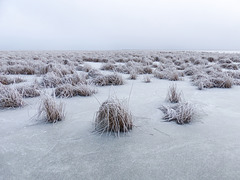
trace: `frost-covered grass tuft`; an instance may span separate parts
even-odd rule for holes
[[[170,106],[161,106],[160,109],[164,114],[163,120],[164,118],[167,121],[174,121],[178,124],[185,124],[189,123],[193,120],[195,112],[194,106],[189,103],[178,103],[178,104]]]
[[[49,87],[51,88],[59,86],[61,83],[62,85],[62,81],[61,77],[57,76],[55,73],[51,72],[43,76],[41,83],[42,86],[45,87]]]
[[[121,132],[122,133],[126,133],[129,132],[132,128],[133,127],[133,123],[132,116],[126,104],[116,98],[110,98],[101,105],[96,115],[95,122],[95,130],[101,134],[105,132],[109,133],[110,134],[114,132],[115,136],[119,136]]]
[[[46,63],[48,64],[43,63],[40,67],[36,68],[38,69],[38,74],[44,74],[51,73],[51,72],[59,76],[63,76],[65,75],[74,73],[74,69],[73,67],[69,65],[63,65],[58,63],[60,62],[55,62],[53,63]]]
[[[71,97],[76,96],[74,90],[74,86],[73,86],[70,84],[63,84],[65,85],[61,85],[55,89],[54,94],[56,97],[66,98],[70,98]]]
[[[89,85],[82,84],[74,86],[70,84],[66,84],[62,85],[56,88],[54,94],[57,96],[55,97],[68,98],[76,96],[91,96],[91,95],[96,93],[98,91],[95,88]]]
[[[6,86],[0,85],[0,108],[13,108],[20,107],[24,105],[23,97],[22,96],[15,88],[11,88]]]
[[[42,86],[44,87],[48,87],[52,88],[57,87],[64,84],[70,84],[74,85],[81,84],[87,84],[87,81],[85,76],[83,75],[78,75],[77,73],[69,74],[61,76],[58,76],[60,75],[53,73],[55,72],[50,72],[43,76],[41,83]]]
[[[27,85],[23,86],[17,87],[17,91],[24,97],[26,98],[30,98],[40,96],[40,90],[38,86],[34,85],[26,86]]]
[[[225,63],[220,66],[223,68],[233,70],[238,70],[238,68],[236,64],[229,64]]]
[[[179,103],[182,99],[182,93],[177,90],[177,86],[178,85],[174,84],[170,86],[168,92],[166,99],[168,101],[172,103]]]
[[[83,69],[83,71],[88,72],[92,69],[92,66],[88,64],[84,64]]]
[[[148,83],[152,82],[151,81],[151,77],[149,75],[145,75],[144,77],[143,75],[143,82]]]
[[[106,63],[102,64],[102,65],[100,69],[102,70],[105,70],[114,71],[115,69],[116,68],[114,63]]]
[[[199,90],[202,90],[204,88],[230,88],[232,87],[234,83],[233,78],[228,75],[228,74],[221,72],[216,72],[209,74],[205,74],[200,72],[195,75],[191,77],[191,81],[194,83],[192,84],[197,86]]]
[[[0,79],[0,83],[4,85],[8,85],[14,83],[13,79],[6,76],[2,76],[1,74]]]
[[[82,84],[84,85],[79,85],[75,86],[75,93],[79,96],[90,96],[98,92],[97,91],[94,87],[93,87],[89,85],[86,85]]]
[[[11,78],[5,75],[4,77],[4,75],[0,75],[0,83],[4,85],[7,85],[15,83],[20,83],[25,81],[25,80],[19,77],[13,78]]]
[[[73,85],[82,84],[87,84],[86,76],[82,74],[80,75],[76,73],[73,74],[64,76],[61,80],[61,84],[69,84]]]
[[[180,73],[176,70],[166,69],[162,71],[157,70],[154,72],[154,76],[157,78],[162,79],[167,79],[171,81],[176,81],[180,80]]]
[[[27,65],[23,66],[25,65],[14,65],[12,66],[8,66],[6,69],[5,73],[8,74],[20,74],[27,75],[31,75],[35,74],[35,70],[34,67],[33,67],[29,65],[25,66]]]
[[[56,101],[56,99],[50,96],[44,96],[42,97],[41,98],[41,103],[39,107],[38,113],[38,117],[40,117],[47,121],[47,122],[51,123],[55,123],[55,122],[63,120],[65,117],[65,109],[63,103],[60,102],[59,105]]]
[[[138,79],[137,78],[137,72],[134,70],[133,69],[130,73],[129,79],[134,80]]]
[[[123,85],[124,83],[122,76],[115,73],[114,74],[106,75],[99,76],[93,79],[93,83],[96,85],[100,86],[115,85]]]
[[[152,74],[152,68],[148,66],[141,66],[137,68],[139,74]]]
[[[102,75],[102,73],[97,69],[93,69],[95,68],[91,69],[88,73],[88,77],[95,78]]]

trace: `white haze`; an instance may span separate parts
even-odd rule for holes
[[[148,49],[171,50],[240,50],[240,10],[239,12],[240,2],[237,0],[138,0],[34,0],[0,0],[0,50],[97,50],[120,49]]]

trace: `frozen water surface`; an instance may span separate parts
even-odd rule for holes
[[[162,117],[162,112],[158,109],[165,101],[168,88],[173,82],[152,78],[152,83],[142,83],[143,76],[139,76],[135,81],[127,80],[128,75],[123,75],[126,83],[122,86],[106,87],[99,87],[97,95],[89,97],[76,97],[62,100],[66,105],[66,120],[51,125],[34,119],[38,106],[39,98],[27,99],[25,107],[16,109],[0,110],[0,179],[57,179],[91,179],[98,180],[107,179],[111,180],[116,179],[181,179],[185,180],[204,179],[240,179],[240,106],[240,86],[234,86],[230,89],[209,89],[200,91],[190,83],[188,77],[183,81],[176,82],[179,90],[183,91],[185,100],[195,104],[198,110],[197,116],[193,122],[187,125],[178,125],[173,122],[163,122]],[[97,101],[104,102],[110,94],[115,94],[119,98],[130,98],[129,107],[134,117],[135,126],[131,132],[120,137],[93,134],[93,127],[94,115],[100,105]]]

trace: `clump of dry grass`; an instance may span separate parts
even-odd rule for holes
[[[96,115],[95,122],[95,130],[100,133],[108,132],[110,134],[114,132],[115,136],[119,136],[121,132],[126,133],[130,131],[132,129],[133,125],[132,116],[127,106],[124,102],[122,102],[116,98],[110,98],[101,105]]]
[[[28,65],[29,66],[23,65],[15,65],[11,66],[8,66],[6,69],[5,73],[8,74],[20,74],[27,75],[31,75],[35,74],[35,70],[32,66]]]
[[[17,83],[26,82],[26,80],[19,77],[17,77],[13,79],[14,82],[12,83]]]
[[[105,63],[109,61],[106,59],[98,58],[84,57],[83,56],[83,61],[88,62],[105,62]]]
[[[69,74],[73,74],[74,72],[74,68],[72,66],[68,65],[62,65],[57,62],[53,63],[48,63],[47,65],[43,64],[41,64],[43,65],[37,68],[38,70],[38,74],[44,74],[51,73],[51,72],[59,76],[63,76]]]
[[[214,62],[216,60],[212,57],[209,57],[206,59],[210,62]]]
[[[95,78],[102,75],[102,73],[97,69],[93,69],[95,68],[91,69],[88,73],[88,77]]]
[[[114,71],[117,72],[126,74],[130,74],[130,73],[132,69],[132,67],[130,66],[125,65],[127,64],[118,64],[117,66],[116,64]]]
[[[132,65],[134,67],[136,67],[138,73],[141,74],[152,74],[152,68],[149,66],[135,65],[136,66]]]
[[[179,75],[177,72],[171,72],[170,74],[169,72],[168,79],[171,81],[176,81],[180,80]]]
[[[184,71],[184,74],[187,76],[192,76],[193,75],[198,71],[197,68],[193,67],[195,66],[189,66],[191,67],[187,67]]]
[[[240,85],[240,72],[238,72],[228,71],[227,73],[228,77],[231,77],[232,83],[234,85]]]
[[[13,108],[20,107],[24,105],[23,97],[22,96],[15,88],[11,88],[6,86],[0,85],[0,108]]]
[[[54,97],[49,96],[45,96],[41,98],[41,103],[38,110],[38,117],[42,117],[44,119],[48,122],[51,123],[55,123],[55,122],[63,120],[65,117],[65,109],[63,103],[60,102],[58,105]]]
[[[224,88],[231,88],[233,86],[233,82],[232,78],[228,77],[225,77],[221,78],[216,78],[212,79],[213,84],[214,82],[215,87]]]
[[[65,85],[61,85],[56,88],[54,92],[54,95],[57,97],[65,98],[69,98],[75,96],[76,96],[74,90],[74,86],[73,86],[70,84],[63,84]]]
[[[137,78],[137,72],[134,70],[133,69],[130,73],[129,79],[134,80],[138,79]]]
[[[161,106],[160,109],[164,114],[163,120],[164,118],[167,121],[174,121],[178,124],[185,124],[190,123],[193,119],[195,114],[195,110],[193,106],[189,103],[178,103],[178,104],[171,106]]]
[[[92,69],[92,66],[88,64],[84,64],[83,69],[83,71],[88,72]]]
[[[170,86],[168,92],[166,99],[168,101],[172,103],[179,103],[182,99],[182,92],[180,92],[177,90],[177,86],[178,85],[174,84]]]
[[[75,93],[79,96],[91,96],[93,94],[97,93],[97,90],[93,87],[92,87],[89,85],[77,85],[79,86],[75,86]]]
[[[145,75],[143,78],[143,82],[148,83],[152,82],[151,81],[151,77],[149,75]]]
[[[104,70],[114,71],[115,69],[115,64],[113,63],[108,63],[110,62],[102,64],[101,68],[99,69]]]
[[[70,84],[74,85],[81,84],[87,84],[86,76],[82,74],[80,75],[76,73],[73,74],[64,76],[61,80],[61,84]]]
[[[55,73],[51,72],[43,76],[41,83],[41,85],[45,87],[49,87],[51,88],[56,87],[62,83],[62,81],[61,77],[57,76]]]
[[[25,86],[17,87],[17,91],[24,97],[26,98],[30,98],[40,96],[40,90],[38,86],[34,85],[29,85],[31,86]]]
[[[58,97],[64,98],[68,98],[76,96],[91,96],[91,95],[96,93],[97,91],[97,90],[89,85],[82,84],[74,86],[70,84],[65,84],[63,85],[62,85],[56,88],[54,94]]]
[[[123,85],[124,83],[122,76],[119,75],[115,73],[114,74],[106,75],[99,76],[93,79],[93,83],[96,85],[100,86],[115,85]]]
[[[25,80],[19,77],[15,78],[11,78],[3,75],[0,75],[0,83],[4,85],[7,85],[15,83],[20,83],[25,81]]]
[[[225,63],[219,66],[222,68],[234,70],[238,70],[238,68],[236,64],[231,64]]]
[[[228,74],[220,72],[216,72],[209,74],[208,74],[201,73],[201,72],[191,77],[191,81],[194,83],[192,84],[197,86],[199,90],[202,90],[204,88],[231,88],[233,86],[234,82],[232,78]]]
[[[166,69],[165,69],[162,71],[156,70],[154,73],[154,77],[161,79],[167,79],[171,81],[177,81],[182,79],[178,76],[182,75],[181,76],[183,75],[181,74],[176,70]]]
[[[143,68],[143,73],[146,74],[152,74],[152,72],[153,72],[151,67],[150,66],[146,66],[144,67]]]
[[[158,67],[158,63],[157,62],[153,62],[152,66],[153,68],[157,68]]]
[[[5,76],[3,76],[1,74],[0,79],[0,83],[4,85],[8,85],[14,83],[13,79]]]

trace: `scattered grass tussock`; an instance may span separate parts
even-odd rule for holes
[[[193,120],[195,112],[193,105],[192,105],[189,103],[178,103],[178,104],[170,106],[161,106],[160,109],[163,113],[164,115],[163,119],[165,119],[167,121],[174,121],[178,124],[187,124],[191,122]]]
[[[151,77],[149,75],[145,75],[143,78],[143,82],[148,83],[152,82],[151,81]]]
[[[40,91],[39,87],[35,85],[30,85],[32,86],[25,86],[17,87],[17,91],[25,98],[30,98],[40,96]]]
[[[20,107],[24,105],[23,97],[22,96],[15,88],[11,88],[6,86],[0,85],[0,108],[15,108]]]
[[[25,81],[25,80],[19,77],[15,78],[11,78],[7,76],[0,75],[0,83],[4,85],[7,85],[15,83],[20,83]]]
[[[177,90],[177,86],[178,85],[174,84],[170,86],[168,92],[166,99],[167,101],[173,103],[177,103],[181,102],[182,98],[182,92],[180,92]]]
[[[38,117],[42,117],[44,119],[48,122],[51,123],[55,123],[55,122],[63,120],[65,117],[65,109],[63,103],[59,102],[61,103],[57,104],[56,99],[50,96],[45,96],[41,98],[41,103],[39,107],[38,113]]]
[[[87,85],[83,84],[74,86],[70,84],[66,84],[62,85],[56,88],[54,94],[57,96],[55,97],[68,98],[76,96],[91,96],[91,95],[96,93],[98,91],[95,88],[89,85]]]
[[[115,85],[123,85],[124,83],[122,76],[119,75],[115,73],[114,74],[106,75],[104,77],[104,75],[96,77],[97,78],[93,79],[93,83],[96,85],[100,86]]]
[[[116,98],[110,98],[101,105],[96,115],[95,122],[95,130],[101,134],[105,132],[109,133],[110,134],[114,132],[115,136],[119,136],[121,132],[122,133],[126,133],[130,131],[132,129],[133,125],[132,116],[128,109],[128,108],[124,102],[122,102]]]

